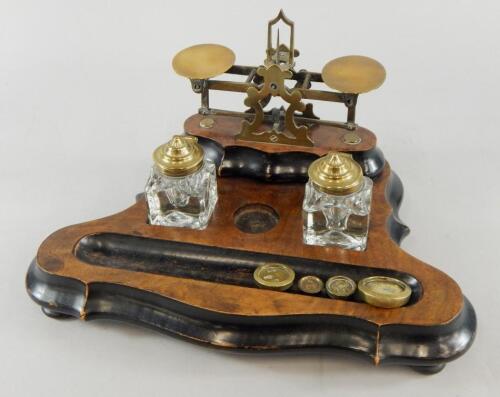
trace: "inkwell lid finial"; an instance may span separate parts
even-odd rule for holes
[[[195,172],[201,168],[203,164],[204,154],[203,148],[197,142],[197,137],[175,135],[169,142],[158,147],[153,154],[153,159],[156,166],[161,172],[168,176],[173,176],[177,177],[189,175]]]
[[[310,166],[308,170],[309,177],[313,184],[320,190],[327,193],[337,195],[346,195],[354,193],[361,189],[364,181],[361,167],[352,157],[352,155],[338,152],[331,152],[326,155],[314,161]]]

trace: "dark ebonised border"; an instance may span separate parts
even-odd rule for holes
[[[403,223],[399,217],[399,210],[404,194],[404,190],[402,182],[398,175],[392,170],[390,177],[388,186],[386,192],[386,198],[392,208],[392,213],[387,222],[387,228],[390,236],[399,246],[402,241],[410,232],[409,227]]]
[[[248,147],[236,146],[231,146],[224,148],[217,142],[207,138],[198,137],[198,141],[204,149],[206,157],[212,160],[217,166],[221,177],[245,177],[263,181],[276,183],[299,182],[303,183],[308,180],[307,171],[311,162],[318,158],[317,154],[302,152],[268,153]],[[380,149],[375,148],[369,151],[353,153],[353,157],[362,167],[365,175],[371,178],[376,178],[382,171],[385,164],[384,155]]]
[[[195,342],[204,343],[217,347],[226,348],[260,350],[279,350],[295,348],[337,348],[350,350],[372,359],[376,356],[378,327],[367,321],[345,316],[319,315],[252,317],[226,315],[196,308],[155,294],[128,287],[103,283],[93,283],[88,286],[88,298],[85,303],[85,288],[83,284],[71,279],[50,275],[43,271],[33,262],[29,269],[26,281],[28,292],[34,301],[52,312],[77,317],[84,312],[87,320],[105,318],[133,323],[163,332],[183,337]],[[466,298],[464,308],[459,316],[449,324],[437,327],[421,327],[401,325],[380,327],[378,353],[381,364],[392,364],[422,367],[428,373],[441,369],[443,364],[461,356],[473,342],[476,326],[475,312]]]

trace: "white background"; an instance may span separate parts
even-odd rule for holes
[[[246,1],[80,1],[0,1],[0,396],[196,396],[330,396],[413,396],[496,396],[500,387],[499,298],[499,267],[500,189],[498,184],[500,133],[500,7],[498,1]],[[201,41],[227,44],[237,55],[237,64],[257,64],[264,59],[266,24],[282,6],[296,25],[296,45],[301,51],[297,66],[319,71],[329,59],[353,53],[374,57],[386,65],[388,79],[380,89],[359,98],[358,122],[374,131],[387,158],[403,180],[406,192],[400,216],[413,230],[402,247],[454,277],[475,307],[479,321],[477,339],[469,352],[436,376],[426,377],[404,368],[375,368],[363,360],[335,353],[299,356],[229,354],[197,346],[136,327],[106,322],[60,322],[45,317],[24,291],[24,274],[41,241],[57,228],[111,214],[132,204],[134,195],[143,189],[150,165],[152,150],[175,132],[182,132],[183,120],[196,111],[199,101],[186,80],[174,74],[169,61],[178,50]],[[241,94],[221,95],[213,105],[240,108]],[[322,116],[339,117],[345,114],[341,106],[320,106]]]

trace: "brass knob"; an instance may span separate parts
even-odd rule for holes
[[[203,148],[197,142],[197,137],[175,135],[169,142],[158,147],[153,154],[153,159],[155,164],[164,175],[177,177],[189,175],[195,172],[201,168],[203,164],[204,154]]]
[[[327,155],[316,160],[311,164],[308,170],[308,174],[311,181],[318,189],[329,194],[340,195],[347,195],[357,192],[363,186],[364,178],[361,167],[357,162],[353,160],[352,155],[338,152],[330,152]]]

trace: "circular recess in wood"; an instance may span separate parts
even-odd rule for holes
[[[234,213],[234,222],[237,228],[243,232],[253,234],[262,233],[270,230],[278,224],[279,220],[279,216],[275,209],[265,204],[256,203],[254,204],[248,204],[241,207]]]

